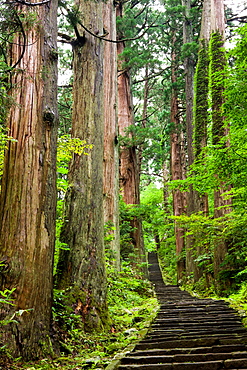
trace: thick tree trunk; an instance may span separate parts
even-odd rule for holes
[[[139,182],[138,163],[138,159],[135,146],[129,147],[130,146],[121,148],[120,153],[120,187],[122,192],[123,198],[126,204],[139,204]],[[119,134],[122,136],[126,136],[126,131],[129,127],[134,124],[133,106],[131,93],[130,82],[130,78],[129,74],[127,70],[121,70],[121,63],[119,63],[118,90],[118,116]],[[118,55],[122,53],[124,49],[124,45],[120,42],[118,45]],[[129,133],[130,138],[132,133]]]
[[[224,4],[224,0],[211,0],[211,32],[219,31],[223,37],[224,40],[225,30],[225,23]]]
[[[139,159],[135,145],[133,146],[120,148],[120,187],[124,202],[127,204],[140,204],[140,191],[139,186],[140,182]],[[130,125],[134,125],[134,120],[132,98],[130,84],[130,77],[127,70],[122,70],[122,64],[119,60],[118,68],[119,72],[118,81],[118,116],[119,134],[122,136],[126,136],[126,131]],[[142,231],[142,225],[141,221],[136,217],[130,222],[133,229],[131,236],[132,242],[137,263],[145,263],[146,261]],[[124,49],[124,43],[118,43],[117,46],[118,55],[122,53]],[[117,15],[122,16],[121,4],[117,8]],[[145,275],[148,272],[144,266],[142,269]]]
[[[15,306],[4,305],[1,309],[1,320],[13,319],[14,321],[6,326],[1,326],[1,345],[5,345],[13,356],[21,356],[25,359],[34,359],[51,353],[50,334],[51,323],[53,255],[54,251],[56,208],[56,142],[57,120],[56,94],[57,62],[56,40],[57,36],[56,22],[57,10],[57,1],[53,0],[52,3],[35,7],[37,18],[36,25],[25,30],[26,38],[26,43],[21,35],[16,35],[11,47],[10,58],[14,64],[19,58],[25,45],[25,52],[18,66],[18,71],[12,73],[12,87],[11,94],[16,103],[10,109],[8,120],[9,135],[16,139],[16,142],[10,142],[6,153],[0,203],[0,258],[4,266],[1,271],[1,290],[16,288],[12,296]],[[24,5],[18,8],[22,15],[22,20],[24,27],[28,9]]]
[[[109,242],[108,248],[115,267],[119,270],[120,268],[120,243],[119,220],[119,155],[118,138],[117,107],[117,47],[115,43],[105,42],[104,49],[104,121],[105,123],[104,140],[104,222],[109,226],[108,231],[112,236],[113,240]],[[108,0],[108,2],[104,4],[104,24],[105,30],[109,33],[108,38],[116,41],[116,10],[112,0]],[[109,229],[112,225],[111,231]]]
[[[194,87],[194,68],[195,62],[192,54],[186,57],[184,61],[185,79],[185,88],[186,110],[186,122],[187,144],[187,156],[188,168],[192,165],[194,160],[193,143],[193,109]],[[193,32],[191,16],[191,0],[182,0],[182,4],[185,9],[184,13],[183,32],[183,44],[191,43],[193,40]],[[189,276],[195,276],[196,272],[196,266],[194,262],[194,239],[191,235],[186,237],[186,274]],[[196,195],[194,191],[192,185],[187,194],[187,214],[190,215],[195,212],[195,199]]]
[[[140,179],[138,157],[135,145],[130,147],[123,147],[120,151],[120,190],[122,194],[124,202],[127,204],[140,205],[140,193],[139,189]],[[126,134],[125,130],[134,123],[131,98],[129,76],[126,71],[119,76],[118,81],[119,110],[118,114],[119,134],[124,137]],[[135,216],[130,222],[132,227],[131,238],[137,263],[145,262],[145,258],[144,245],[142,231],[142,222]]]
[[[181,180],[183,177],[182,149],[182,145],[181,141],[179,116],[178,101],[176,91],[173,87],[172,93],[171,104],[171,122],[174,124],[174,128],[171,134],[171,172],[172,180]],[[180,282],[185,272],[185,259],[182,253],[185,248],[184,229],[178,226],[175,221],[175,230],[176,248],[176,252],[178,260],[177,265],[177,274],[178,282]],[[179,216],[185,213],[185,199],[183,193],[179,190],[173,190],[173,212],[175,216]],[[176,73],[175,62],[176,56],[174,50],[172,53],[172,83],[175,84],[176,80]],[[174,40],[175,43],[175,37]]]
[[[172,180],[181,180],[182,178],[181,151],[181,146],[180,135],[176,132],[171,133],[171,166]],[[185,259],[182,253],[185,248],[184,229],[178,226],[175,221],[175,231],[176,249],[176,253],[178,258],[177,267],[177,274],[178,282],[181,280],[185,272]],[[185,199],[183,193],[179,190],[173,190],[173,212],[174,216],[179,216],[186,212],[185,211],[184,201]],[[175,103],[175,97],[173,103],[174,104],[177,104]],[[172,110],[172,114],[175,112]],[[173,104],[173,109],[175,108]]]
[[[74,155],[70,165],[68,178],[69,184],[66,196],[64,222],[61,232],[61,240],[69,245],[68,257],[61,252],[58,265],[57,286],[61,288],[68,288],[68,303],[74,308],[74,312],[81,315],[85,331],[99,331],[108,325],[106,277],[104,254],[104,223],[103,200],[103,146],[104,142],[103,71],[104,42],[86,33],[84,37],[74,48],[74,59],[73,63],[74,71],[73,98],[72,129],[72,137],[77,137],[93,145],[93,149],[86,155]],[[88,28],[101,35],[103,34],[103,2],[78,0],[75,4],[83,16],[83,24]],[[79,31],[83,35],[83,30],[78,26]]]
[[[212,99],[212,143],[223,147],[226,144],[221,144],[221,139],[225,136],[226,132],[224,125],[223,107],[224,99],[224,88],[225,76],[226,60],[225,53],[223,49],[224,43],[224,37],[223,39],[224,30],[220,29],[211,34],[211,40],[210,44],[211,50],[211,77]],[[221,265],[228,251],[228,247],[225,241],[223,240],[216,244],[214,254],[214,271],[216,286],[219,292],[226,287],[226,282],[220,282],[220,272],[228,267],[222,267]],[[223,217],[223,216],[231,211],[231,200],[225,200],[222,196],[223,193],[228,190],[223,183],[221,183],[219,189],[214,191],[214,214],[215,218]],[[216,14],[221,14],[220,11],[215,10]],[[219,177],[216,173],[215,177]],[[219,23],[221,25],[220,20]]]
[[[185,79],[185,85],[186,107],[186,120],[187,142],[188,166],[191,166],[193,162],[193,105],[194,87],[193,89],[194,83],[194,69],[195,61],[192,55],[186,57],[184,61]],[[183,25],[183,44],[191,43],[193,40],[193,33],[191,17],[191,0],[182,0],[182,4],[185,8],[185,17]],[[188,205],[193,211],[193,195],[191,201]]]
[[[208,101],[209,97],[209,55],[208,44],[209,40],[206,39],[207,35],[207,29],[201,31],[201,35],[205,36],[201,40],[198,61],[196,69],[195,82],[195,96],[194,119],[194,131],[195,161],[201,161],[201,165],[203,165],[203,150],[207,144],[207,129],[209,121],[209,105]],[[198,213],[199,212],[206,216],[208,215],[208,194],[200,194],[196,191],[194,191],[194,211]],[[194,248],[192,254],[191,263],[193,270],[193,278],[196,283],[204,274],[203,270],[196,265],[198,264],[192,262],[198,258],[201,254],[205,254],[205,250],[201,247]],[[203,20],[206,16],[203,12]]]

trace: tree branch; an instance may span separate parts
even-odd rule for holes
[[[167,70],[171,68],[169,67],[166,68],[161,70],[161,71],[154,74],[150,76],[144,78],[140,80],[133,81],[133,84],[135,84],[143,82],[151,79],[156,77],[160,75]]]
[[[229,22],[236,21],[237,21],[241,23],[247,23],[247,16],[236,16],[234,17],[233,17],[229,19],[227,19],[227,25]]]
[[[15,14],[16,16],[21,29],[21,31],[23,38],[23,48],[20,56],[16,63],[8,68],[5,72],[9,72],[11,71],[19,64],[23,57],[26,49],[26,36],[24,28],[21,20],[20,19],[20,18],[17,13]]]
[[[65,4],[62,4],[63,8],[67,11],[69,20],[74,19],[74,23],[73,21],[72,24],[75,30],[76,34],[77,38],[78,37],[77,32],[77,27],[75,23],[79,24],[84,30],[92,36],[101,40],[113,43],[120,43],[129,41],[133,41],[139,39],[144,36],[147,32],[155,23],[158,17],[148,26],[147,27],[141,34],[132,38],[127,38],[119,40],[113,40],[104,38],[108,35],[109,32],[107,32],[103,35],[98,35],[93,32],[89,29],[82,23],[80,19],[75,19],[74,13],[70,11]],[[142,26],[138,32],[138,33],[146,27],[147,19],[147,15],[146,13],[145,22]],[[21,1],[23,0],[19,0],[17,1]]]
[[[36,3],[27,2],[24,0],[15,0],[13,1],[7,1],[7,4],[11,4],[15,3],[28,6],[36,6],[43,5],[47,4],[51,2],[51,0],[46,0]]]
[[[108,42],[115,43],[120,43],[129,41],[133,41],[139,39],[144,36],[147,32],[153,25],[155,22],[155,21],[151,23],[151,25],[146,28],[141,34],[135,37],[131,38],[127,38],[119,40],[115,40],[107,39],[106,40],[105,35],[100,36],[96,34],[91,31],[85,26],[84,26],[80,20],[78,20],[78,24],[87,32],[91,35],[97,38]]]

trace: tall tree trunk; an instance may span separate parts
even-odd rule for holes
[[[200,46],[195,78],[195,89],[194,122],[194,157],[195,161],[202,160],[203,152],[203,148],[205,148],[207,144],[207,128],[209,121],[209,66],[209,46],[210,32],[211,10],[211,0],[207,1],[205,0],[203,6],[200,39]],[[198,267],[194,260],[199,257],[200,254],[205,254],[205,250],[200,247],[193,248],[191,255],[190,263],[193,274],[194,281],[198,281],[202,277],[203,273],[202,269]],[[200,194],[196,191],[194,191],[194,212],[202,212],[205,216],[208,215],[208,198],[207,194]]]
[[[19,60],[25,44],[25,51],[16,71],[12,71],[12,87],[11,94],[16,103],[10,109],[8,120],[9,135],[16,139],[16,142],[10,142],[5,158],[4,170],[0,203],[0,259],[4,266],[1,270],[1,290],[14,289],[13,298],[15,306],[4,305],[1,309],[1,320],[15,320],[6,326],[1,326],[0,332],[1,342],[13,356],[20,356],[25,359],[34,359],[49,354],[52,350],[50,342],[51,314],[53,278],[52,279],[55,232],[56,206],[56,150],[57,116],[56,98],[57,60],[56,40],[57,36],[56,20],[57,16],[57,1],[53,0],[51,3],[34,7],[37,18],[36,26],[25,28],[25,24],[28,17],[28,11],[25,5],[19,6],[15,9],[22,15],[21,21],[25,31],[26,41],[23,37],[23,33],[15,36],[9,54],[10,59],[13,64]]]
[[[186,110],[186,122],[187,144],[187,157],[188,167],[190,168],[193,163],[194,159],[193,146],[193,109],[194,87],[194,68],[195,62],[192,54],[185,58],[184,62],[185,78],[185,88]],[[183,33],[183,44],[185,45],[193,42],[193,31],[191,15],[191,0],[182,0],[182,4],[185,8],[184,12]],[[189,235],[186,239],[186,274],[189,276],[195,276],[197,269],[194,260],[194,240],[193,236]],[[187,214],[190,215],[195,212],[195,198],[196,194],[191,185],[187,195]]]
[[[194,82],[194,69],[195,61],[193,55],[191,55],[186,57],[184,61],[185,79],[185,85],[186,107],[186,120],[187,142],[188,166],[191,166],[193,162],[193,102],[194,90],[193,86]],[[185,44],[193,42],[193,32],[191,14],[191,0],[182,0],[182,4],[185,8],[185,17],[183,25],[183,43]],[[193,212],[193,197],[192,195],[190,201],[188,204],[189,210],[190,214],[190,207]]]
[[[213,145],[223,146],[226,144],[220,144],[221,140],[226,134],[226,130],[224,126],[223,104],[224,102],[224,87],[225,79],[226,57],[223,47],[224,47],[225,24],[224,17],[224,4],[223,0],[212,0],[211,4],[212,8],[212,15],[211,19],[212,31],[210,43],[210,51],[211,61],[210,59],[211,81],[212,109],[212,141]],[[214,257],[214,270],[216,286],[219,292],[226,287],[224,282],[220,281],[220,273],[223,268],[221,265],[228,251],[227,243],[223,240],[215,246]],[[222,183],[219,189],[214,192],[214,214],[215,218],[221,217],[230,211],[231,201],[225,200],[221,195],[227,190],[224,184]],[[216,178],[219,175],[215,174]]]
[[[92,36],[87,32],[78,41],[73,51],[74,55],[73,65],[74,73],[73,94],[72,137],[77,137],[93,145],[93,148],[88,155],[80,155],[74,154],[70,165],[68,178],[69,184],[66,196],[64,222],[60,237],[63,242],[67,243],[70,249],[67,257],[61,250],[58,266],[57,285],[61,288],[68,288],[68,301],[76,313],[81,315],[85,331],[99,331],[108,326],[107,294],[104,249],[103,176],[104,112],[103,100],[103,72],[104,42]],[[75,4],[83,16],[83,24],[88,28],[101,35],[103,34],[103,1],[76,0]],[[83,30],[78,25],[78,31],[83,35]]]
[[[138,161],[137,149],[135,145],[121,148],[120,153],[120,188],[122,192],[124,202],[127,204],[140,204],[140,191],[139,187],[140,183],[140,174],[139,169],[140,167]],[[119,134],[124,137],[129,126],[134,125],[133,107],[129,73],[127,70],[123,70],[121,61],[119,61],[118,68],[119,72],[118,81],[118,116]],[[136,217],[130,222],[133,230],[131,234],[132,243],[133,245],[137,263],[142,263],[146,262],[141,220]],[[118,56],[124,51],[124,43],[118,43],[117,46]],[[117,8],[117,15],[122,17],[122,7],[120,3]],[[145,267],[142,268],[145,274],[147,272]]]
[[[107,230],[109,231],[113,238],[109,243],[108,247],[115,266],[119,271],[120,267],[120,243],[119,220],[119,155],[118,138],[117,107],[117,47],[115,43],[105,42],[104,49],[104,125],[105,129],[104,132],[104,187],[103,191],[104,195],[104,222],[112,228]],[[104,4],[104,24],[105,30],[109,33],[108,38],[116,41],[116,10],[112,0],[108,0],[108,2]]]
[[[181,180],[183,177],[182,148],[180,128],[179,113],[177,93],[175,88],[173,86],[172,90],[171,105],[171,121],[174,127],[171,136],[171,172],[172,180]],[[177,274],[178,282],[180,282],[185,272],[185,259],[183,255],[183,252],[185,248],[184,229],[178,226],[175,221],[175,232],[177,261]],[[185,213],[185,199],[183,193],[179,190],[173,190],[173,212],[175,216],[179,216]],[[172,83],[175,87],[176,79],[176,55],[174,49],[172,52]],[[175,37],[173,34],[173,47],[175,43]]]

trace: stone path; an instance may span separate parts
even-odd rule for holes
[[[156,319],[151,328],[148,334],[135,348],[135,350],[122,359],[121,363],[118,367],[119,370],[132,370],[136,369],[145,370],[170,370],[174,369],[179,370],[190,370],[247,369],[247,330],[242,326],[241,321],[236,312],[232,309],[223,300],[201,299],[194,298],[187,292],[181,291],[178,286],[166,285],[163,282],[156,254],[152,253],[149,258],[150,268],[150,279],[155,286],[156,293],[161,307]]]

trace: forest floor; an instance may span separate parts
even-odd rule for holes
[[[153,285],[148,281],[135,274],[131,268],[127,267],[117,276],[113,274],[109,275],[108,294],[110,315],[112,319],[111,331],[98,334],[97,333],[89,334],[84,333],[80,325],[80,317],[72,317],[64,310],[58,309],[56,304],[54,308],[54,321],[60,323],[60,330],[67,333],[62,338],[60,343],[61,351],[60,355],[52,359],[48,357],[37,361],[24,362],[20,359],[12,360],[14,359],[5,360],[4,364],[0,359],[0,370],[51,370],[55,369],[68,370],[100,370],[104,369],[111,370],[111,365],[118,359],[124,357],[126,353],[130,351],[143,339],[156,316],[160,306],[154,292]],[[232,294],[227,300],[234,309],[238,310],[243,319],[243,323],[246,324],[247,310],[247,305],[246,301],[247,293],[247,289],[244,285],[238,293]],[[62,292],[58,290],[55,294],[55,303],[61,299]],[[206,298],[195,293],[190,292],[200,298]]]
[[[61,298],[63,293],[55,290],[54,323],[61,330],[60,355],[52,359],[48,357],[37,361],[24,362],[20,359],[10,360],[0,363],[0,370],[51,370],[55,369],[64,370],[78,370],[105,369],[115,358],[123,356],[125,352],[131,350],[145,335],[151,323],[156,316],[159,306],[154,290],[150,282],[141,278],[130,267],[126,266],[117,277],[113,272],[108,280],[108,299],[109,311],[112,322],[111,325],[111,330],[101,333],[84,333],[80,324],[80,317],[67,313],[65,307],[61,307]]]

